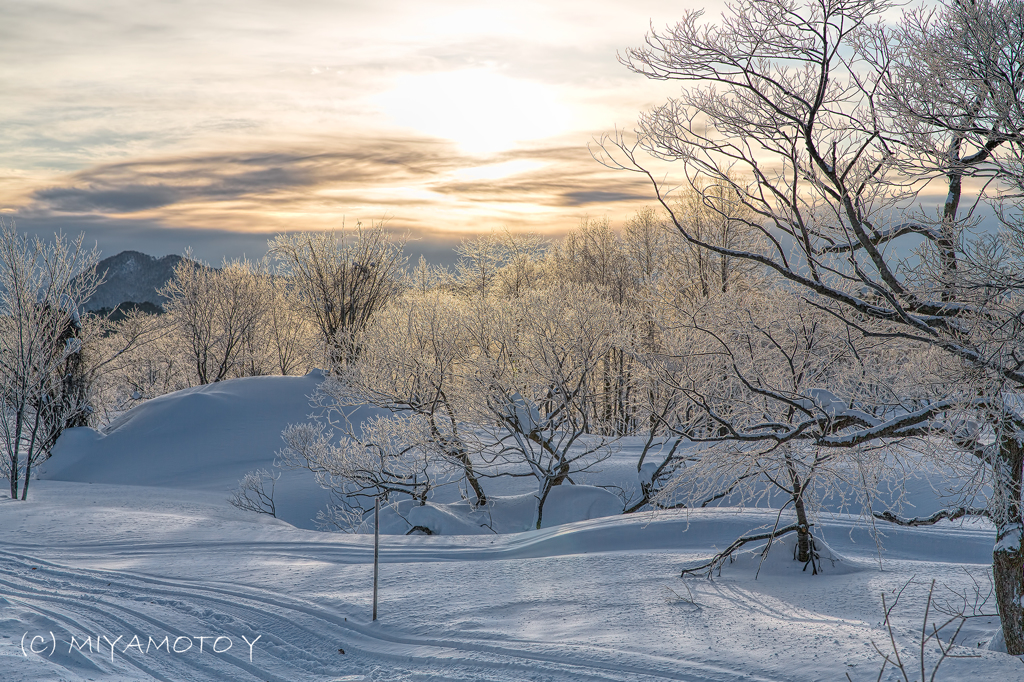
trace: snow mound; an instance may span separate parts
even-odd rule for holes
[[[567,523],[617,515],[623,513],[623,504],[621,499],[613,493],[603,488],[581,485],[563,485],[552,488],[545,503],[542,521],[542,529]]]
[[[306,421],[313,410],[308,402],[324,375],[317,369],[304,377],[273,376],[236,379],[183,390],[155,398],[130,410],[102,430],[79,428],[67,430],[55,446],[52,457],[41,467],[40,478],[60,481],[174,488],[222,492],[226,501],[246,472],[261,468],[274,471],[275,452],[283,446],[281,431],[291,423]],[[283,470],[274,490],[278,517],[298,527],[314,528],[316,513],[326,505],[328,497],[309,472]],[[370,408],[357,408],[351,418],[356,424],[377,412]]]
[[[130,410],[103,429],[71,428],[60,437],[52,458],[40,468],[40,478],[57,481],[166,488],[221,493],[225,502],[247,472],[262,468],[281,475],[273,490],[278,518],[298,527],[314,529],[317,515],[331,500],[309,472],[275,469],[275,454],[283,445],[280,432],[290,424],[308,420],[313,410],[308,400],[324,377],[321,371],[315,371],[303,377],[255,377],[230,380],[179,391],[150,400]],[[475,508],[465,499],[443,504],[438,499],[421,507],[407,499],[382,511],[381,532],[404,535],[417,526],[439,535],[466,535],[521,532],[535,527],[536,499],[535,494],[494,495],[486,508]],[[602,488],[586,485],[565,485],[553,487],[545,504],[542,528],[568,523],[621,514],[624,505],[616,495]],[[384,411],[361,406],[349,412],[349,420],[356,425],[373,416],[384,415]],[[372,532],[372,515],[367,516],[361,530]]]

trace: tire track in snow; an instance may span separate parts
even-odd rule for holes
[[[262,629],[275,623],[281,631],[291,629],[302,633],[304,641],[334,640],[323,648],[330,651],[337,642],[344,642],[347,653],[372,664],[383,659],[404,665],[417,664],[417,670],[442,664],[486,670],[495,673],[516,671],[516,680],[523,674],[555,675],[564,679],[620,680],[624,679],[673,680],[684,682],[730,682],[736,680],[768,682],[772,679],[701,662],[613,650],[589,645],[572,646],[573,652],[544,650],[543,645],[517,641],[517,649],[481,642],[414,636],[353,620],[299,599],[259,589],[151,577],[126,572],[73,569],[25,555],[0,550],[0,555],[25,566],[29,563],[48,566],[46,575],[65,580],[64,591],[76,586],[80,593],[66,593],[51,598],[65,606],[89,608],[80,594],[115,581],[119,589],[135,589],[153,596],[160,595],[186,604],[205,605],[210,612],[224,612],[244,622],[259,622]],[[22,587],[3,582],[9,589],[21,591],[22,597],[44,598],[43,589],[53,589],[41,575],[20,576]],[[107,600],[102,604],[172,633],[175,626],[118,602]],[[286,679],[273,674],[273,669],[295,667],[276,656],[277,664],[251,668],[247,665],[236,666],[263,679]],[[322,666],[325,661],[310,654]],[[218,622],[215,627],[223,629],[225,624]]]

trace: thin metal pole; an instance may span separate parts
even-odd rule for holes
[[[372,618],[373,622],[377,620],[378,604],[378,578],[379,556],[379,518],[380,502],[379,497],[375,497],[375,504],[374,531],[374,555],[373,578],[373,597]]]

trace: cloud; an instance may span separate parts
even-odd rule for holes
[[[453,161],[438,151],[438,144],[376,140],[348,145],[345,151],[324,152],[304,150],[197,155],[143,159],[91,167],[67,176],[63,184],[39,189],[32,194],[36,210],[62,212],[134,213],[176,205],[247,200],[272,200],[290,196],[297,198],[319,189],[350,189],[418,182],[433,176]]]
[[[136,185],[121,187],[116,189],[91,186],[86,189],[74,187],[57,187],[36,191],[34,197],[52,210],[60,212],[81,213],[101,212],[106,213],[117,213],[134,212],[166,206],[174,203],[179,200],[181,194],[176,188],[165,186]]]
[[[632,202],[649,200],[649,193],[627,192],[611,190],[580,190],[562,193],[561,198],[564,206],[584,206],[596,204],[604,204],[627,201]]]

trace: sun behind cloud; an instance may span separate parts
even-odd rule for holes
[[[483,155],[509,150],[518,143],[553,137],[563,133],[570,128],[568,110],[551,87],[536,82],[512,78],[482,68],[426,74],[412,74],[400,76],[392,89],[375,97],[375,103],[396,124],[419,133],[452,141],[465,153]]]

